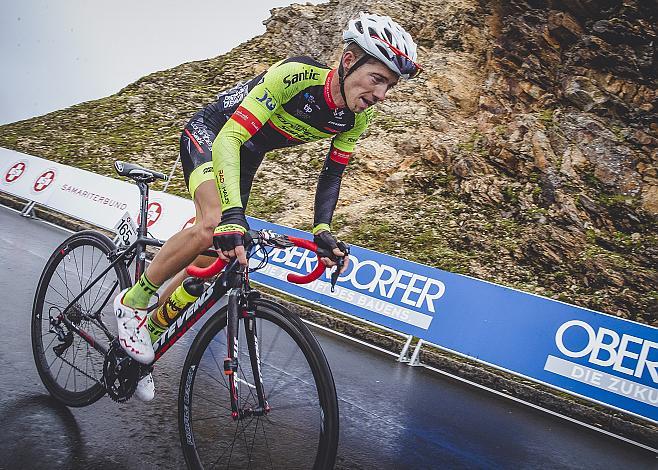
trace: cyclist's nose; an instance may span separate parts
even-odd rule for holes
[[[375,97],[377,102],[383,102],[385,98],[387,90],[387,89],[386,85],[377,85],[373,91],[373,96]]]

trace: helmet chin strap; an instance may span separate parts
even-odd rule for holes
[[[343,63],[343,55],[341,58],[338,70],[339,82],[341,95],[345,103],[345,106],[349,108],[346,97],[344,87],[344,82],[347,77],[359,67],[365,63],[369,58],[369,54],[363,54],[362,58],[361,56],[346,72]]]

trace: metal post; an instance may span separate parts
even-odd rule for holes
[[[408,363],[410,360],[409,355],[409,351],[411,343],[413,339],[413,335],[409,335],[405,344],[400,354],[397,359],[397,363],[398,362]]]
[[[177,158],[171,169],[169,176],[166,182],[162,191],[162,192],[166,192],[169,184],[172,178],[174,172],[179,161],[181,157],[179,153]]]
[[[24,207],[21,211],[21,216],[26,217],[32,218],[36,218],[36,217],[33,212],[34,206],[35,208],[36,202],[34,201],[29,201]]]
[[[410,366],[420,366],[421,364],[419,357],[420,350],[422,346],[424,340],[420,339],[419,340],[413,353],[409,363]]]

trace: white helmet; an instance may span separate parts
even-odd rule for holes
[[[416,46],[410,34],[405,31],[401,26],[389,17],[361,12],[358,19],[353,19],[349,21],[347,30],[343,31],[343,39],[348,44],[353,42],[357,44],[369,55],[381,61],[399,76],[406,78],[412,78],[418,74],[421,68],[416,62],[417,55]]]

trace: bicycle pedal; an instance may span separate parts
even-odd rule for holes
[[[226,358],[224,361],[224,371],[225,375],[231,375],[233,374],[237,371],[238,367],[238,360],[235,358]]]

